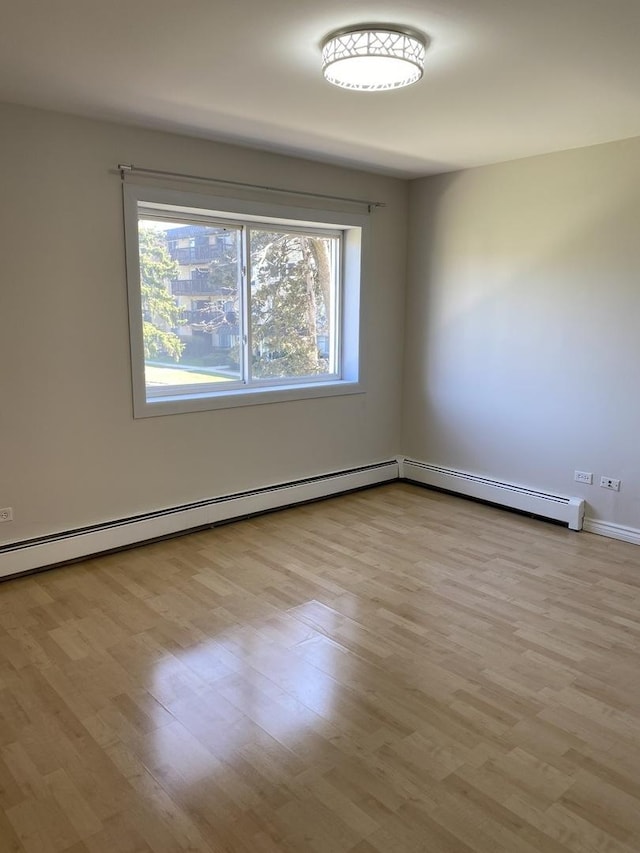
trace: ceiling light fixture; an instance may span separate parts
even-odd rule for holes
[[[323,73],[328,82],[343,88],[364,91],[376,91],[400,88],[416,82],[422,78],[427,41],[426,37],[416,30],[384,25],[361,25],[334,31],[329,34],[322,43],[322,65]]]

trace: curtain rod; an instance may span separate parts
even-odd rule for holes
[[[381,208],[387,206],[385,202],[367,200],[348,197],[343,197],[305,191],[284,189],[276,187],[228,180],[139,167],[132,164],[117,164],[123,181],[126,174],[137,174],[181,179],[198,182],[211,183],[248,189],[259,189],[259,190],[326,200],[337,201],[367,206],[370,213],[373,208]]]

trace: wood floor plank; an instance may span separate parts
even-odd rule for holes
[[[495,853],[638,853],[640,839],[640,549],[398,482],[110,555],[0,584],[0,850],[16,853]]]

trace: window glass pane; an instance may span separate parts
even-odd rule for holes
[[[139,221],[139,252],[145,362],[145,381],[148,397],[162,393],[172,386],[181,386],[187,392],[211,383],[223,384],[242,379],[240,276],[241,241],[239,229],[206,224],[163,221],[141,217]]]
[[[253,379],[310,377],[336,374],[336,345],[337,261],[339,238],[252,228],[250,234],[251,270],[251,373]]]

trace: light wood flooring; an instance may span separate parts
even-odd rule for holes
[[[640,849],[640,548],[536,521],[405,484],[392,484],[0,584],[0,851],[39,853],[347,853],[637,853]]]

